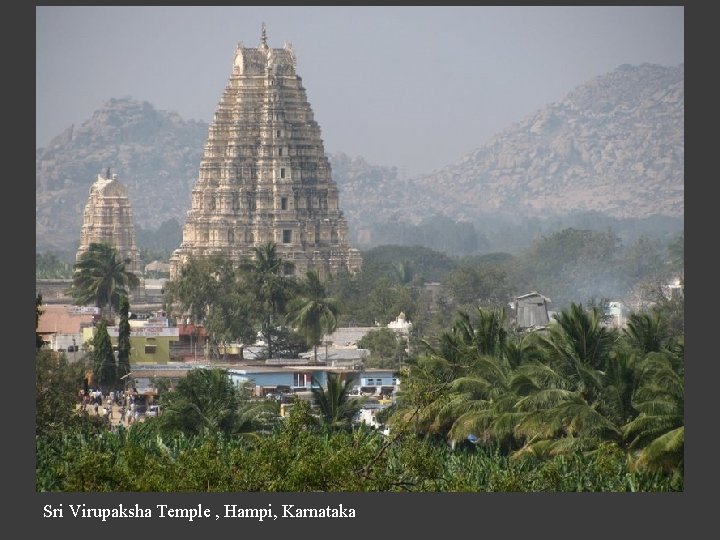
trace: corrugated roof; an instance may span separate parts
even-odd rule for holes
[[[141,369],[137,370],[133,369],[130,374],[132,378],[179,378],[186,377],[189,370],[187,369]]]
[[[537,292],[533,291],[524,295],[516,297],[517,300],[519,300],[531,297],[536,296],[543,298],[546,302],[551,302],[551,299]]]

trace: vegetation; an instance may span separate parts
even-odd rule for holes
[[[129,302],[127,297],[123,297],[120,302],[120,319],[118,324],[117,369],[117,377],[119,382],[123,382],[130,372],[130,357],[131,349],[130,336],[131,330],[129,322]]]
[[[316,270],[309,270],[306,274],[306,280],[300,284],[299,295],[292,300],[289,310],[289,320],[291,324],[297,327],[305,338],[308,346],[313,347],[314,355],[314,362],[317,363],[317,347],[321,344],[323,336],[332,333],[337,327],[337,315],[339,311],[338,301],[326,295],[325,289]]]
[[[355,398],[350,395],[350,390],[356,381],[351,378],[344,380],[337,373],[327,372],[326,388],[322,387],[317,380],[313,380],[312,392],[320,412],[320,419],[323,424],[331,428],[350,429],[353,418],[357,414],[364,404],[364,398]]]
[[[276,245],[270,241],[261,246],[254,248],[254,259],[245,265],[245,269],[249,277],[248,284],[255,295],[255,305],[258,310],[261,323],[261,333],[265,341],[269,358],[273,358],[273,342],[276,331],[286,313],[286,308],[294,290],[294,281],[286,277],[293,269],[292,263],[283,261],[277,254]]]
[[[136,242],[139,250],[140,258],[145,265],[156,260],[167,260],[175,249],[182,243],[182,227],[176,218],[171,218],[160,224],[157,229],[153,230],[144,229],[140,226],[136,226]]]
[[[357,343],[358,348],[367,349],[370,351],[370,357],[366,363],[368,367],[391,369],[399,369],[403,361],[407,359],[407,340],[391,329],[385,328],[379,328],[366,333]]]
[[[299,279],[292,277],[271,243],[257,249],[254,259],[235,264],[219,255],[189,260],[178,278],[165,287],[168,306],[206,326],[216,344],[229,341],[253,342],[259,331],[267,345],[267,356],[292,356],[317,344],[337,323],[384,324],[403,311],[414,324],[409,346],[386,328],[371,332],[358,344],[371,350],[371,364],[400,370],[401,392],[384,414],[391,435],[351,422],[361,401],[348,395],[349,383],[330,374],[325,387],[313,389],[315,405],[295,400],[289,418],[278,418],[278,402],[254,398],[244,386],[236,387],[223,370],[195,370],[175,389],[162,394],[163,414],[127,428],[111,429],[75,410],[74,402],[86,368],[41,350],[36,361],[37,411],[36,426],[37,490],[44,491],[680,491],[684,486],[684,315],[681,236],[666,246],[643,239],[624,249],[613,234],[570,230],[538,239],[532,256],[500,253],[454,259],[425,248],[373,249],[356,275],[342,273],[323,283],[314,271]],[[630,315],[624,331],[608,327],[600,302],[575,303],[571,299],[559,309],[548,330],[522,334],[514,329],[504,306],[521,285],[563,292],[562,275],[575,284],[601,274],[591,272],[593,266],[609,269],[635,268],[631,282],[644,285],[644,308]],[[119,371],[102,321],[94,338],[91,370],[102,385],[116,384]],[[680,277],[680,288],[670,292],[664,286],[670,276]],[[431,277],[443,284],[437,295],[425,287]],[[117,297],[122,326],[128,306]],[[37,317],[42,299],[36,298]]]
[[[68,254],[61,254],[50,252],[45,253],[36,253],[36,278],[43,279],[67,279],[72,277],[73,273],[74,257]]]
[[[128,296],[130,289],[139,285],[139,278],[133,273],[126,270],[126,265],[130,264],[130,259],[120,260],[116,249],[107,243],[91,243],[80,259],[75,265],[75,272],[69,293],[74,298],[77,305],[94,305],[100,308],[106,317],[111,317],[113,310],[119,310],[120,299],[124,296]]]
[[[119,386],[118,366],[109,334],[107,328],[107,321],[103,319],[97,324],[95,334],[93,338],[92,360],[93,362],[93,379],[102,390],[103,394],[107,394],[109,390],[114,389]]]
[[[262,420],[268,416],[277,417],[277,404],[271,401],[251,402],[248,389],[235,386],[225,369],[194,369],[189,372],[186,378],[181,380],[174,391],[165,393],[162,398],[163,414],[149,425],[163,435],[182,434],[186,436],[205,435],[214,436],[218,435],[229,436],[254,432],[264,425]]]
[[[310,407],[303,401],[292,409],[290,416],[270,434],[262,437],[186,436],[161,437],[146,428],[150,421],[113,432],[107,431],[94,435],[79,433],[62,437],[41,436],[37,440],[36,491],[89,492],[318,492],[578,492],[657,492],[683,490],[682,481],[666,474],[629,468],[623,452],[611,444],[603,445],[593,454],[575,453],[543,459],[528,455],[514,460],[492,449],[472,447],[453,451],[446,446],[409,436],[388,439],[370,428],[328,431],[314,425]]]

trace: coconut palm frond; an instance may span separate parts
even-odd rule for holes
[[[539,389],[534,393],[519,399],[516,404],[516,408],[520,411],[530,412],[534,411],[551,409],[565,402],[580,399],[576,393],[568,390],[556,388]]]
[[[681,426],[656,438],[641,451],[636,462],[637,467],[652,470],[675,470],[681,467],[684,461],[684,426]]]

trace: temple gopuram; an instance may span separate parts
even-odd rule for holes
[[[286,43],[283,48],[270,48],[263,25],[260,45],[254,48],[246,48],[239,42],[235,51],[231,74],[209,127],[208,137],[183,230],[182,244],[171,256],[171,278],[175,277],[188,258],[222,252],[235,263],[254,257],[253,249],[269,242],[275,242],[278,256],[294,265],[294,273],[301,276],[309,269],[316,269],[321,278],[344,269],[353,272],[361,267],[361,252],[348,246],[347,223],[340,209],[338,192],[324,148],[319,125],[315,120],[300,77],[296,74],[296,58],[292,45]]]
[[[129,201],[127,187],[117,180],[117,174],[110,174],[109,168],[105,174],[99,173],[96,181],[90,188],[89,197],[84,210],[79,247],[76,254],[76,262],[87,251],[91,243],[107,243],[114,247],[118,253],[120,259],[130,259],[130,264],[125,266],[126,270],[131,271],[139,277],[141,272],[139,252],[136,246],[136,240],[132,208]]]

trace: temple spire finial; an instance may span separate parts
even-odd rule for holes
[[[261,38],[261,42],[264,47],[267,47],[267,39],[266,26],[265,22],[262,22]]]

